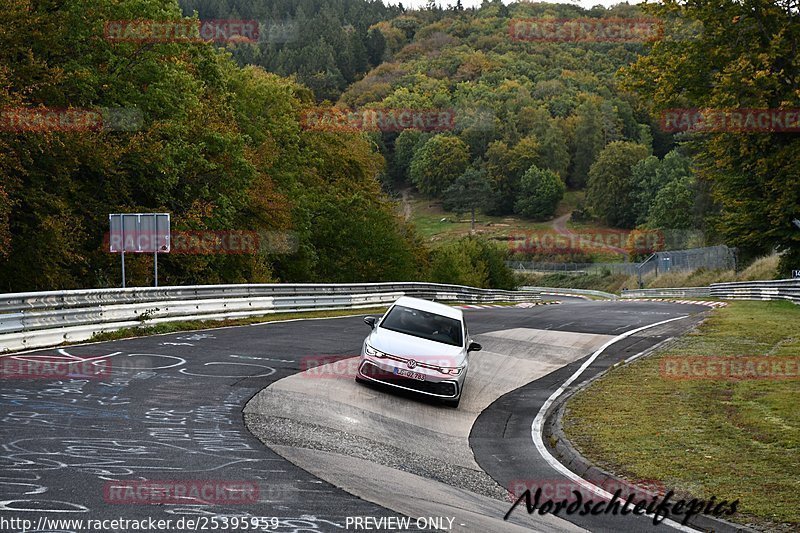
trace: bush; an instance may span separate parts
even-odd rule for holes
[[[593,219],[584,201],[579,201],[574,209],[571,214],[570,219],[571,221],[579,223],[588,222]]]
[[[794,270],[800,269],[800,248],[793,248],[782,252],[777,268],[778,279],[791,278],[793,269]]]
[[[432,282],[471,286],[482,288],[491,288],[511,290],[517,286],[513,271],[505,263],[506,257],[504,252],[498,247],[480,238],[471,236],[444,245],[433,252],[430,277]]]

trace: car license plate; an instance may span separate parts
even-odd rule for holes
[[[424,374],[403,369],[399,368],[394,368],[394,373],[397,375],[417,380],[424,381],[426,379]]]

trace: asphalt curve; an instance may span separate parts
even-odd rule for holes
[[[432,516],[457,518],[454,530],[477,530],[487,524],[496,525],[510,505],[506,497],[509,457],[521,463],[538,461],[531,444],[527,446],[508,431],[495,431],[499,419],[515,416],[519,428],[526,423],[523,415],[510,408],[516,394],[558,386],[559,373],[578,362],[604,340],[635,327],[706,310],[698,306],[672,304],[569,301],[561,305],[524,309],[487,309],[466,312],[472,334],[486,346],[469,377],[462,406],[456,410],[356,385],[347,379],[302,379],[309,358],[356,355],[367,330],[360,317],[286,322],[160,336],[31,352],[9,356],[18,365],[40,370],[44,361],[99,366],[101,375],[62,377],[30,375],[0,381],[0,518],[26,518],[37,524],[31,531],[55,531],[54,525],[38,522],[42,516],[51,519],[148,519],[263,517],[273,531],[345,531],[347,517]],[[501,525],[507,530],[566,531],[593,529],[593,523],[569,523],[557,517],[530,517],[522,513]],[[184,493],[153,504],[130,487],[149,485],[214,486],[214,493]],[[652,344],[668,333],[656,332],[630,341]],[[245,427],[242,412],[253,397],[247,420],[266,447]],[[240,486],[255,488],[242,497]],[[609,363],[609,357],[600,359],[597,368]],[[58,531],[81,531],[61,526]]]

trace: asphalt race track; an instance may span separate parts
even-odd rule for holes
[[[360,317],[285,322],[175,334],[31,352],[4,357],[37,369],[42,362],[87,362],[99,368],[98,375],[65,377],[25,376],[0,381],[0,519],[31,519],[30,531],[88,531],[76,525],[54,524],[53,519],[112,520],[170,519],[172,532],[190,529],[174,525],[180,519],[194,519],[196,530],[256,530],[256,525],[270,531],[355,531],[352,517],[412,517],[410,530],[501,531],[639,531],[654,527],[648,518],[528,516],[522,504],[506,522],[502,519],[511,504],[507,489],[520,480],[556,483],[564,478],[543,459],[531,438],[531,424],[543,402],[601,345],[628,330],[678,317],[688,317],[638,333],[610,346],[582,375],[579,382],[694,325],[706,306],[642,302],[599,302],[565,299],[563,304],[529,309],[503,308],[466,311],[471,333],[485,350],[472,354],[465,395],[458,410],[355,383],[347,373],[349,366],[335,363],[328,374],[308,363],[356,356],[368,329]],[[159,500],[158,486],[185,487]],[[439,517],[445,521],[416,525],[417,517]],[[253,520],[244,527],[230,527],[243,516]],[[208,491],[185,491],[186,487],[213,487]],[[658,529],[673,531],[665,522]]]

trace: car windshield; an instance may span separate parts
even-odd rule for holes
[[[463,346],[463,340],[461,324],[459,320],[428,312],[403,306],[394,306],[381,323],[380,327],[386,329],[454,346]]]

